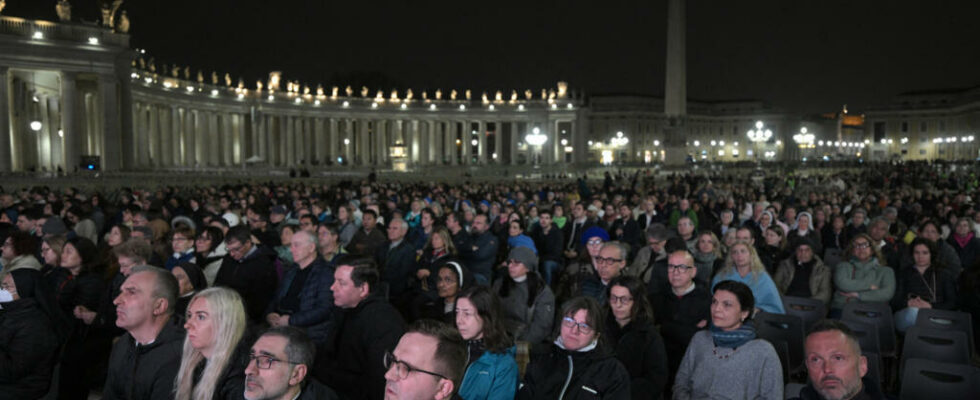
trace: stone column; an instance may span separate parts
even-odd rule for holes
[[[64,149],[64,172],[73,172],[80,162],[80,151],[83,144],[81,137],[83,131],[78,111],[79,107],[76,84],[77,73],[62,71],[61,78],[62,122]],[[7,83],[6,68],[0,71],[0,110],[2,114],[0,118],[0,137],[7,137],[3,133],[9,127],[7,101]],[[6,162],[0,162],[0,170],[7,166],[9,172],[10,154],[10,143],[8,138],[0,147],[0,160],[6,160]],[[5,158],[3,152],[5,146],[7,154]],[[136,149],[130,148],[126,150],[132,152]]]
[[[135,160],[134,143],[135,132],[133,115],[132,110],[134,109],[132,91],[132,84],[129,76],[130,70],[127,63],[121,62],[117,62],[117,69],[119,77],[120,87],[119,96],[120,106],[121,139],[122,163],[121,168],[127,170],[133,168],[136,164]],[[121,69],[120,64],[127,65]]]
[[[235,147],[237,132],[237,122],[238,114],[232,113],[228,113],[223,116],[224,119],[222,141],[223,156],[222,165],[225,166],[234,166],[234,161]]]
[[[458,135],[458,125],[456,121],[451,120],[447,122],[447,126],[445,140],[445,150],[448,154],[449,165],[458,165],[458,158],[457,147],[455,142]]]
[[[280,152],[281,156],[281,165],[285,167],[290,167],[293,165],[294,147],[293,149],[294,141],[294,124],[293,117],[286,115],[281,117],[282,121],[280,125],[282,127],[280,133],[281,136],[279,141],[281,150]]]
[[[102,168],[106,171],[115,171],[120,169],[122,159],[121,126],[119,105],[117,91],[118,87],[118,83],[114,75],[100,75],[99,80],[100,96],[102,101],[103,121],[103,132],[104,136],[103,147]]]
[[[482,165],[487,164],[487,124],[485,120],[481,120],[477,122],[478,124],[478,131],[477,129],[478,137],[478,163]]]
[[[495,124],[495,133],[494,142],[495,146],[494,151],[497,155],[497,157],[494,161],[495,164],[503,164],[503,126],[504,122],[498,120]],[[492,158],[492,154],[488,157]]]
[[[370,153],[371,151],[369,133],[369,120],[359,119],[356,124],[357,137],[358,141],[357,148],[357,152],[360,158],[360,163],[358,165],[365,166],[370,164]]]
[[[163,106],[159,109],[160,129],[160,159],[157,164],[164,167],[170,167],[172,164],[172,159],[173,133],[174,131],[172,122],[173,118],[172,114],[173,106]]]
[[[377,150],[376,165],[385,165],[388,160],[388,144],[389,136],[388,131],[389,125],[387,120],[380,120],[376,122],[376,129],[375,127],[377,144],[376,148]]]
[[[208,138],[209,154],[208,158],[209,162],[209,166],[220,166],[221,145],[220,136],[221,138],[220,126],[224,126],[224,120],[219,124],[219,116],[216,112],[208,111],[207,114],[209,123],[207,136]]]
[[[184,166],[193,168],[196,164],[198,159],[196,154],[197,150],[196,144],[197,136],[197,112],[186,107],[184,110],[184,156]]]
[[[328,121],[328,130],[327,134],[328,152],[328,157],[332,163],[336,163],[336,159],[339,155],[338,148],[338,141],[341,140],[338,130],[338,120],[334,118],[330,118]]]
[[[406,144],[410,165],[414,166],[420,164],[419,128],[419,120],[410,120],[408,123],[408,134],[405,136]]]
[[[518,122],[510,122],[510,132],[511,132],[509,144],[510,152],[510,159],[509,161],[511,165],[516,165],[517,161],[517,143],[520,139],[520,134],[518,131]]]

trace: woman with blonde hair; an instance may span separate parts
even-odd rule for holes
[[[711,278],[717,272],[723,268],[724,264],[724,254],[722,250],[722,245],[715,234],[710,231],[704,231],[697,235],[697,240],[692,252],[697,270],[697,274],[695,278],[700,285],[707,285]]]
[[[729,254],[725,261],[725,265],[712,280],[712,287],[725,280],[731,280],[743,283],[750,288],[755,299],[755,308],[762,311],[773,313],[784,314],[785,312],[778,290],[773,280],[767,272],[754,247],[745,241],[737,241],[729,250]]]
[[[221,286],[201,291],[192,298],[187,309],[185,328],[188,334],[183,346],[183,353],[175,387],[175,400],[203,400],[241,398],[244,388],[244,364],[243,352],[239,350],[246,327],[246,315],[241,297],[233,290]]]

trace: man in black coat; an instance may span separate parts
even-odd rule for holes
[[[275,293],[278,283],[278,278],[274,265],[276,254],[267,247],[253,244],[251,240],[251,234],[247,227],[239,225],[229,230],[225,238],[225,243],[228,254],[223,260],[214,282],[214,286],[224,286],[236,290],[242,297],[245,303],[246,312],[253,323],[259,323],[264,320],[265,310]]]
[[[450,233],[453,244],[457,251],[458,257],[463,260],[469,259],[473,251],[472,237],[465,229],[463,225],[463,217],[461,212],[449,212],[445,218],[445,225]]]
[[[331,324],[331,312],[333,308],[333,295],[330,287],[333,283],[334,267],[328,264],[322,257],[317,254],[315,237],[307,231],[298,231],[293,235],[290,245],[291,253],[296,266],[285,273],[274,298],[267,307],[265,319],[271,327],[292,326],[302,328],[315,343],[321,344],[326,340]]]
[[[581,252],[585,251],[585,246],[581,240],[581,237],[584,232],[596,224],[594,221],[588,218],[584,203],[580,201],[574,204],[571,210],[572,218],[564,224],[563,233],[563,253],[566,263],[576,260]]]
[[[382,281],[389,286],[389,299],[400,299],[409,289],[412,278],[415,274],[417,269],[415,246],[405,239],[408,229],[408,224],[400,218],[396,218],[388,223],[387,232],[388,242],[378,250],[376,258],[381,268]]]
[[[316,351],[314,343],[299,329],[288,326],[281,326],[266,330],[252,346],[249,354],[250,358],[245,370],[245,385],[244,398],[248,400],[271,399],[325,400],[335,400],[339,398],[333,390],[310,378]]]
[[[467,260],[467,264],[478,284],[489,284],[491,277],[498,249],[498,239],[490,230],[488,216],[484,214],[479,214],[474,219],[471,229],[471,234],[473,239],[472,256]]]
[[[349,254],[373,257],[378,249],[384,244],[385,238],[385,234],[377,228],[377,212],[371,209],[365,209],[362,215],[362,227],[356,231],[346,248]]]
[[[175,277],[166,270],[148,266],[135,267],[121,287],[121,293],[115,300],[118,315],[116,325],[128,331],[114,344],[109,360],[108,374],[103,393],[103,400],[163,400],[172,398],[174,381],[180,364],[182,348],[185,335],[173,313],[179,286]]]
[[[531,235],[539,254],[541,274],[549,285],[552,281],[552,275],[558,272],[562,265],[562,248],[563,240],[562,231],[553,224],[551,212],[549,209],[541,209],[538,229],[534,229]]]
[[[315,368],[316,378],[337,391],[344,398],[354,400],[377,400],[383,398],[386,370],[383,365],[384,353],[393,350],[405,329],[401,314],[376,291],[380,278],[380,274],[371,258],[357,258],[353,256],[347,256],[338,261],[333,287],[334,303],[344,311],[336,316],[336,324],[329,337]]]
[[[667,352],[668,364],[670,375],[669,382],[673,382],[673,378],[683,358],[690,340],[697,331],[707,326],[711,300],[711,296],[707,287],[703,287],[695,284],[694,279],[697,274],[697,268],[694,263],[693,256],[685,250],[672,252],[668,257],[668,280],[670,284],[670,290],[654,294],[651,299],[654,309],[654,315],[664,341]]]

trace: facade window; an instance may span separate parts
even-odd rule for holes
[[[920,149],[919,151],[919,155],[924,155],[926,154],[926,150],[924,149]]]
[[[901,124],[901,132],[906,133],[908,132],[909,128],[909,123],[906,121],[902,121]]]
[[[920,124],[919,128],[919,132],[927,132],[928,128],[928,123],[925,121],[921,121]]]
[[[874,142],[878,142],[886,137],[886,122],[874,122],[873,126],[873,130]]]

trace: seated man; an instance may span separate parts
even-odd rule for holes
[[[886,398],[880,389],[878,382],[866,375],[868,369],[866,357],[862,355],[858,339],[845,324],[834,320],[823,320],[815,324],[806,338],[804,352],[810,383],[801,390],[799,399],[808,400],[821,400],[882,399]]]
[[[707,286],[698,286],[694,281],[697,271],[693,257],[686,249],[672,252],[668,258],[668,279],[671,290],[661,292],[652,296],[650,300],[654,308],[654,315],[661,332],[667,352],[669,369],[671,377],[669,381],[673,382],[673,377],[683,358],[689,343],[696,332],[707,325],[711,300],[712,297]]]
[[[627,263],[627,257],[628,251],[626,245],[618,241],[611,241],[603,244],[596,260],[597,265],[595,274],[590,274],[579,286],[579,291],[573,296],[587,296],[596,299],[599,304],[606,304],[609,287],[609,283],[614,278],[620,276]]]
[[[339,261],[334,277],[334,283],[331,288],[334,294],[334,304],[345,311],[337,318],[316,369],[316,377],[347,399],[381,399],[384,392],[384,370],[382,362],[385,352],[392,350],[404,331],[404,323],[398,312],[377,290],[381,278],[372,258],[358,258],[354,256],[347,256]]]
[[[287,326],[282,326],[269,329],[260,336],[252,346],[249,355],[249,361],[245,370],[245,383],[244,398],[248,400],[334,400],[339,398],[334,391],[312,379],[308,379],[315,357],[316,349],[312,341],[299,329]]]
[[[161,268],[146,266],[133,267],[130,276],[122,283],[121,294],[114,300],[117,310],[116,325],[127,331],[113,346],[109,361],[109,368],[102,398],[108,400],[122,399],[129,400],[153,399],[172,399],[175,378],[180,365],[184,333],[173,314],[178,288],[177,280],[172,274]]]
[[[334,268],[326,263],[318,254],[316,249],[317,243],[313,234],[303,229],[294,234],[289,245],[296,267],[286,272],[274,298],[267,308],[265,320],[273,327],[284,326],[292,326],[304,328],[311,339],[318,344],[322,344],[326,339],[330,325],[333,305],[333,294],[330,288],[333,283]]]
[[[466,367],[467,351],[463,339],[454,327],[438,321],[424,319],[413,323],[399,341],[394,351],[385,354],[384,365],[387,369],[385,376],[386,382],[384,396],[385,400],[408,399],[461,399],[456,395]]]
[[[214,286],[224,286],[236,290],[241,296],[245,304],[246,312],[252,323],[259,323],[264,320],[265,311],[276,290],[278,279],[274,265],[276,254],[268,247],[254,244],[251,240],[251,233],[246,226],[239,225],[228,230],[225,240],[226,247],[228,254],[224,259],[214,281]]]

